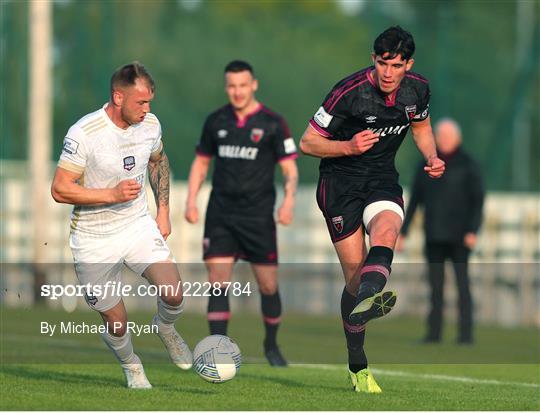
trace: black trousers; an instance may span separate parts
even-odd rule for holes
[[[442,330],[443,308],[444,264],[447,259],[452,261],[455,273],[458,291],[459,323],[459,335],[458,340],[463,341],[467,341],[472,340],[472,302],[469,285],[468,262],[470,250],[461,243],[451,243],[427,242],[425,250],[426,256],[428,263],[428,275],[431,292],[431,308],[428,315],[427,324],[427,338],[435,340],[440,339]]]

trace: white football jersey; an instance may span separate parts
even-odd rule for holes
[[[58,166],[73,172],[82,174],[79,184],[86,188],[102,189],[115,187],[119,182],[128,179],[135,179],[143,186],[137,198],[129,202],[99,206],[74,206],[71,221],[71,231],[100,236],[119,232],[135,220],[149,213],[146,195],[144,188],[147,168],[151,154],[161,150],[161,126],[156,116],[150,113],[145,116],[143,122],[129,126],[126,130],[116,126],[105,112],[106,103],[102,108],[83,117],[70,128],[64,140],[62,152]]]

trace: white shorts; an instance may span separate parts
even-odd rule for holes
[[[76,274],[80,284],[94,286],[98,285],[103,286],[108,282],[120,282],[121,271],[124,264],[138,275],[142,275],[149,265],[158,262],[175,261],[153,218],[148,215],[135,221],[122,231],[116,234],[99,237],[74,232],[70,236],[70,245],[74,260]],[[100,312],[107,311],[119,303],[122,297],[118,295],[102,297],[94,295],[87,296],[86,300],[90,307]]]

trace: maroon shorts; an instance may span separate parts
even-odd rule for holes
[[[364,209],[370,204],[379,201],[390,201],[395,203],[403,209],[403,191],[400,185],[394,182],[376,179],[368,181],[341,176],[325,176],[319,178],[317,190],[317,203],[325,218],[331,239],[335,243],[346,238],[355,233],[362,224]]]

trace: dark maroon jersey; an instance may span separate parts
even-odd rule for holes
[[[319,167],[321,176],[344,175],[366,179],[376,178],[397,181],[398,175],[394,163],[395,156],[412,122],[425,120],[429,115],[429,107],[430,91],[428,82],[424,77],[412,72],[407,72],[398,89],[390,95],[385,95],[378,87],[368,73],[375,70],[372,66],[353,74],[337,83],[325,99],[322,105],[310,121],[311,126],[323,136],[331,140],[346,141],[351,139],[356,133],[368,129],[380,134],[379,141],[370,149],[362,155],[322,159]]]
[[[297,155],[295,142],[283,117],[261,105],[241,122],[237,117],[232,106],[229,104],[210,114],[205,121],[201,138],[196,150],[199,156],[216,157],[212,181],[213,188],[209,207],[214,208],[217,213],[244,215],[272,214],[275,201],[274,172],[276,163],[288,158],[295,159]]]

